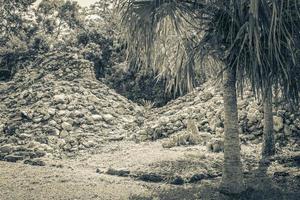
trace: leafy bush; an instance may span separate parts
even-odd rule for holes
[[[167,102],[174,98],[174,96],[170,94],[166,94],[164,91],[166,86],[164,80],[157,80],[154,72],[149,71],[145,72],[145,71],[132,70],[126,68],[126,64],[113,66],[112,70],[112,74],[105,79],[106,83],[116,90],[116,91],[129,99],[142,105],[144,105],[146,101],[148,105],[151,104],[151,108],[153,106],[157,107],[165,105]]]
[[[84,31],[80,32],[77,36],[77,42],[80,47],[81,47],[82,51],[82,53],[86,59],[94,63],[95,72],[97,78],[104,78],[107,73],[108,73],[109,69],[111,66],[111,57],[113,41],[109,38],[104,36],[101,32],[97,31],[97,29],[93,28],[89,28]]]

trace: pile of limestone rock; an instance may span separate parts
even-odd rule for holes
[[[3,84],[0,88],[0,107],[1,111],[0,116],[0,160],[14,161],[26,159],[32,159],[46,155],[58,157],[75,155],[79,152],[84,152],[88,150],[94,151],[99,147],[108,141],[112,141],[121,140],[125,138],[139,126],[143,121],[143,108],[116,93],[105,85],[95,79],[92,64],[86,60],[78,58],[75,53],[65,53],[60,55],[56,52],[44,56],[29,67],[20,71],[11,82]]]
[[[126,139],[132,139],[138,141],[154,140],[162,138],[168,138],[172,135],[181,134],[178,138],[186,138],[180,136],[188,131],[189,122],[193,122],[198,130],[193,132],[209,138],[222,138],[224,131],[224,119],[222,93],[214,84],[207,83],[188,94],[175,100],[160,108],[148,109],[133,103],[95,79],[92,64],[73,53],[53,52],[43,56],[29,67],[18,72],[12,81],[0,85],[0,160],[14,161],[27,159],[27,163],[33,159],[46,155],[53,157],[75,156],[79,153],[88,151],[95,152],[108,142]],[[238,99],[239,121],[239,129],[242,141],[256,143],[261,142],[263,131],[263,112],[261,104],[254,96],[251,91],[245,91],[243,97]],[[300,116],[289,111],[289,105],[282,103],[274,111],[274,127],[278,141],[286,141],[299,149],[300,123]],[[197,140],[199,136],[187,135]]]
[[[222,138],[224,131],[224,122],[223,101],[221,87],[216,87],[215,84],[207,83],[201,87],[197,88],[192,92],[169,103],[164,107],[152,109],[146,117],[147,119],[134,137],[140,140],[152,140],[169,137],[173,134],[187,130],[188,120],[193,120],[198,128],[200,135],[210,135],[217,138]],[[238,98],[239,126],[239,131],[243,142],[250,142],[258,143],[262,141],[263,127],[263,109],[260,102],[253,94],[250,90],[245,90],[243,96]],[[291,109],[288,104],[283,103],[274,108],[274,127],[276,139],[282,142],[290,140],[290,142],[295,145],[299,144],[300,132],[300,115],[294,114],[298,112],[290,111]]]

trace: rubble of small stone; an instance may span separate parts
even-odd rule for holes
[[[184,96],[170,102],[164,107],[152,109],[146,116],[145,122],[136,135],[132,135],[133,139],[140,141],[149,140],[154,140],[162,138],[171,138],[176,134],[188,136],[191,132],[187,130],[187,125],[189,120],[194,120],[199,132],[197,135],[204,135],[206,138],[210,136],[214,139],[219,139],[223,138],[224,128],[223,103],[221,88],[210,82],[205,84],[201,87],[197,88],[192,92]],[[239,130],[242,143],[249,143],[249,142],[257,144],[262,142],[263,128],[263,109],[261,103],[254,95],[252,91],[248,89],[244,92],[243,96],[238,98],[239,126]],[[299,111],[292,111],[290,105],[283,102],[278,105],[274,110],[274,127],[276,140],[280,143],[286,144],[288,143],[295,149],[299,149],[300,127],[300,118]],[[178,138],[177,143],[180,137],[176,137]]]
[[[120,95],[95,78],[92,65],[89,61],[85,60],[73,52],[51,52],[36,59],[32,65],[19,71],[12,81],[0,85],[0,118],[0,160],[15,161],[27,159],[26,163],[31,163],[35,165],[44,165],[40,161],[35,159],[46,155],[50,157],[59,158],[66,156],[71,157],[87,150],[96,153],[106,142],[129,139],[139,142],[167,138],[162,144],[166,148],[185,145],[206,145],[208,150],[214,152],[223,152],[223,141],[224,125],[222,93],[220,88],[209,82],[186,95],[170,102],[166,106],[159,108],[150,108],[139,106]],[[243,97],[238,98],[239,121],[242,144],[258,144],[262,142],[263,126],[263,112],[261,104],[250,90],[245,90]],[[274,111],[274,127],[277,143],[288,144],[291,149],[299,150],[300,118],[298,112],[291,111],[287,104],[282,103],[278,105]]]
[[[115,141],[125,139],[127,135],[135,130],[141,122],[142,116],[143,108],[121,96],[95,78],[92,64],[71,52],[60,53],[56,52],[52,52],[39,58],[29,67],[18,72],[12,81],[1,85],[0,90],[1,109],[0,118],[0,160],[12,161],[13,162],[26,159],[26,163],[33,163],[39,165],[44,165],[35,159],[46,155],[49,157],[56,157],[73,156],[85,150],[95,151],[104,143],[108,141]]]
[[[189,119],[187,121],[187,128],[184,130],[174,134],[172,134],[168,140],[162,143],[163,148],[171,148],[177,146],[198,145],[206,146],[208,151],[215,152],[220,152],[224,150],[224,143],[222,138],[218,138],[214,137],[213,139],[213,135],[207,132],[199,132],[198,128],[196,124],[195,120]]]

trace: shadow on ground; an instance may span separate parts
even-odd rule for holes
[[[208,187],[210,186],[203,187],[191,186],[193,187],[184,188],[180,187],[161,191],[157,194],[153,194],[153,197],[131,196],[130,200],[150,200],[154,199],[161,200],[194,200],[198,199],[209,200],[299,200],[300,193],[286,193],[277,188],[269,189],[263,189],[259,190],[249,187],[246,191],[239,195],[227,195],[220,193],[217,187]]]
[[[298,176],[292,177],[288,177],[284,176],[280,177],[270,176],[266,175],[268,167],[260,164],[259,168],[249,174],[245,175],[245,183],[246,187],[245,191],[238,195],[230,195],[221,193],[218,188],[218,183],[221,181],[218,178],[210,181],[197,183],[198,184],[186,184],[183,186],[173,186],[167,189],[163,189],[158,192],[153,193],[152,197],[135,196],[131,196],[130,200],[148,200],[152,199],[163,200],[194,200],[198,199],[209,200],[298,200],[300,197],[299,184],[300,186],[300,180]]]

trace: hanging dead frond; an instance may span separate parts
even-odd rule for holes
[[[193,10],[195,5],[190,4],[183,4],[182,1],[170,0],[162,1],[130,1],[126,2],[123,8],[123,15],[122,22],[126,31],[126,36],[128,55],[131,67],[138,68],[151,68],[157,74],[157,78],[165,80],[167,93],[173,92],[181,94],[191,90],[194,86],[194,77],[195,63],[194,58],[195,54],[194,49],[196,33],[195,24],[190,22],[193,21]]]
[[[299,54],[300,44],[299,40],[300,30],[300,0],[294,0],[200,0],[193,1],[183,0],[158,0],[154,1],[148,0],[128,1],[124,7],[123,22],[126,32],[128,44],[128,55],[135,65],[134,66],[152,67],[159,72],[159,76],[167,79],[169,84],[166,90],[170,91],[175,88],[180,91],[191,87],[195,69],[195,58],[202,59],[212,57],[224,63],[228,67],[235,69],[241,93],[242,93],[245,83],[250,82],[254,91],[257,95],[264,94],[266,86],[276,84],[281,88],[286,99],[298,100],[299,86],[298,76],[294,76],[299,71]]]

